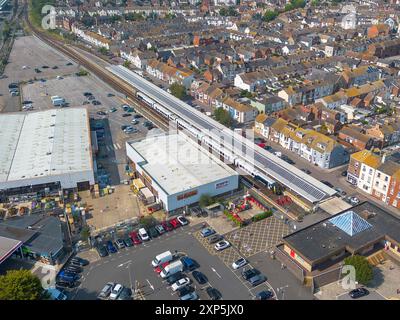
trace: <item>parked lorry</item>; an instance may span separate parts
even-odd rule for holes
[[[182,272],[184,267],[181,261],[179,260],[177,260],[168,265],[162,270],[160,274],[162,278],[166,278],[178,272]]]
[[[169,262],[173,260],[173,256],[171,252],[170,251],[166,251],[156,256],[152,261],[152,266],[155,267],[156,267],[166,262]]]

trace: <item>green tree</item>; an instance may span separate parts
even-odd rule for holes
[[[100,47],[98,50],[101,54],[106,55],[108,53],[108,49],[105,47]]]
[[[38,277],[34,275],[28,270],[8,270],[6,275],[0,276],[0,300],[40,300],[43,296],[44,290]]]
[[[355,268],[356,276],[356,281],[364,285],[366,285],[372,280],[373,276],[373,271],[372,267],[366,258],[362,256],[358,255],[354,255],[354,256],[347,257],[344,261],[345,265],[351,265]]]
[[[90,236],[90,228],[88,226],[84,226],[81,231],[80,235],[81,235],[82,240],[87,241]]]
[[[222,124],[228,127],[231,127],[233,123],[233,120],[230,115],[229,112],[222,108],[217,108],[216,110],[215,108],[214,115],[215,119]]]
[[[186,88],[178,83],[173,83],[169,88],[171,94],[178,98],[182,100],[183,99],[186,97]]]
[[[263,17],[263,21],[269,22],[274,20],[274,19],[280,14],[276,11],[267,10],[264,15]]]
[[[240,97],[252,98],[253,97],[252,93],[247,90],[241,90],[240,95]]]
[[[208,194],[204,194],[200,196],[199,203],[200,207],[204,208],[214,203],[216,203],[215,202],[212,197]]]
[[[129,60],[125,60],[123,64],[124,67],[129,68],[131,63],[130,62]]]

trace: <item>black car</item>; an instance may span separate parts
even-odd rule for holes
[[[194,271],[193,270],[192,275],[196,281],[200,284],[204,284],[208,282],[208,279],[207,278],[202,272],[198,271]]]
[[[178,292],[179,297],[181,297],[188,294],[189,293],[193,292],[194,290],[195,289],[191,286],[188,285],[182,288],[177,290]]]
[[[46,65],[42,66],[43,70],[44,69],[50,68]]]
[[[102,245],[100,245],[96,247],[96,249],[100,257],[103,257],[108,256],[108,251],[106,247],[107,246]]]
[[[101,105],[101,102],[97,101],[98,100],[93,100],[92,103],[94,105]]]
[[[264,290],[266,291],[262,291],[256,294],[256,299],[259,300],[269,300],[273,297],[273,293],[269,290]]]
[[[122,125],[121,128],[121,130],[124,130],[130,126],[128,125]]]
[[[206,290],[207,293],[211,300],[219,300],[221,297],[221,293],[216,289],[212,287],[208,287]]]
[[[108,92],[107,97],[114,97],[115,95],[111,93],[109,93]]]
[[[57,67],[59,66],[53,66],[52,69],[54,69],[54,70],[59,68]]]
[[[126,113],[122,114],[122,117],[128,117],[132,115],[131,113]]]
[[[132,290],[130,288],[124,287],[118,297],[117,300],[132,300]]]
[[[88,265],[89,263],[89,261],[85,259],[78,257],[73,257],[70,262],[75,265],[84,266]]]
[[[70,62],[69,62],[65,65],[69,66],[74,65]]]
[[[84,270],[79,266],[71,264],[68,264],[70,265],[66,265],[65,268],[66,270],[70,270],[77,273],[80,273]]]
[[[369,291],[365,288],[358,288],[349,292],[349,296],[354,299],[359,298],[365,296],[369,294]]]
[[[346,170],[342,172],[341,175],[341,176],[346,177],[347,175],[347,170]]]
[[[90,92],[85,92],[82,94],[86,97],[92,96],[92,93]]]
[[[135,114],[133,117],[134,119],[138,119],[143,117],[143,116],[139,114]]]
[[[243,279],[248,280],[255,276],[259,274],[259,271],[255,269],[248,269],[246,270],[242,270],[242,275]]]
[[[321,182],[331,188],[335,188],[334,187],[329,181],[322,180]]]
[[[129,237],[127,237],[127,238],[123,240],[125,244],[126,247],[132,247],[134,245],[132,239]]]
[[[107,113],[103,111],[99,111],[98,110],[97,115],[102,115],[103,116],[107,115]]]
[[[307,169],[303,169],[305,168],[301,169],[301,171],[305,172],[307,174],[311,174],[311,171]]]
[[[177,281],[185,277],[185,276],[182,272],[178,272],[168,277],[166,281],[167,281],[167,283],[171,285]]]
[[[66,281],[61,279],[57,279],[56,282],[56,287],[67,288],[73,288],[75,286],[75,282],[71,281]]]
[[[148,229],[148,233],[151,238],[155,238],[159,236],[159,232],[157,231],[155,227],[151,227]]]

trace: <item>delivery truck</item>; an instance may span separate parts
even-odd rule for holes
[[[152,261],[152,266],[155,267],[156,267],[166,262],[169,262],[173,260],[173,256],[171,252],[170,251],[166,251],[156,256]]]

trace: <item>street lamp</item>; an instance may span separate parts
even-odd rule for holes
[[[281,291],[281,296],[282,296],[281,300],[284,300],[285,288],[289,287],[290,286],[286,285],[282,287],[280,287],[276,289],[277,293],[280,293]]]

